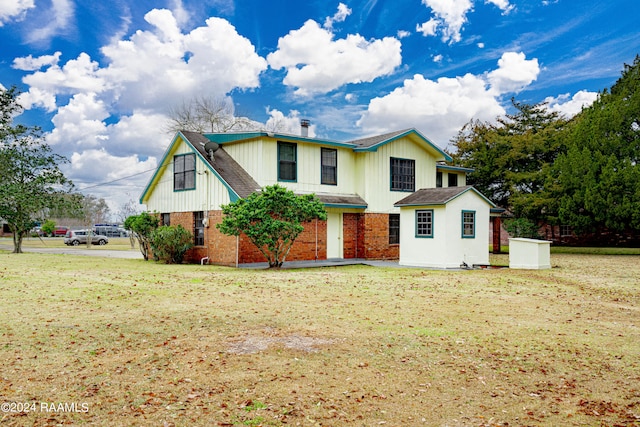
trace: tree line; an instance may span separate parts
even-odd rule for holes
[[[517,218],[523,218],[537,224],[568,225],[577,233],[589,233],[604,230],[640,232],[640,80],[640,56],[636,56],[632,65],[625,64],[621,76],[611,88],[600,92],[595,102],[570,119],[549,110],[545,104],[525,104],[512,99],[514,113],[497,119],[496,124],[474,120],[466,124],[452,141],[452,149],[447,150],[456,164],[476,170],[468,176],[468,183],[473,185],[500,206],[506,208]]]

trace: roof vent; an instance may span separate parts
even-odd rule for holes
[[[308,133],[310,124],[310,120],[308,119],[301,119],[300,123],[301,125],[301,136],[304,137],[308,137]]]

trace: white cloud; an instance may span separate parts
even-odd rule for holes
[[[400,39],[402,39],[410,36],[411,34],[411,32],[404,30],[398,30],[397,34],[397,38]]]
[[[433,57],[433,62],[438,63],[442,62],[443,58],[443,55],[439,54],[434,56]]]
[[[537,59],[527,60],[525,54],[521,52],[505,52],[498,62],[499,68],[488,73],[488,80],[494,93],[498,94],[511,93],[517,93],[537,79],[540,72],[540,68]]]
[[[339,3],[337,12],[335,13],[333,17],[327,17],[324,24],[325,28],[330,30],[333,28],[333,24],[337,22],[344,22],[348,16],[352,13],[352,10],[343,3]]]
[[[494,5],[501,9],[505,14],[509,13],[510,11],[514,9],[514,6],[510,4],[508,0],[486,0],[485,3],[489,3]]]
[[[401,44],[396,38],[386,37],[381,40],[366,40],[358,34],[350,35],[343,39],[333,40],[333,33],[320,27],[318,23],[308,19],[300,29],[290,31],[288,35],[280,38],[278,42],[278,50],[268,55],[267,60],[273,69],[286,69],[287,73],[283,84],[296,88],[295,93],[302,96],[329,92],[345,84],[352,83],[370,82],[379,77],[391,74],[401,62]]]
[[[5,23],[11,20],[19,21],[23,20],[26,15],[27,11],[35,7],[34,0],[0,0],[0,28]]]
[[[579,113],[582,109],[590,106],[598,98],[598,93],[581,90],[576,93],[572,96],[569,94],[564,94],[557,97],[548,97],[544,100],[548,105],[548,109],[553,112],[557,112],[569,118],[574,116]]]
[[[506,111],[500,103],[500,96],[511,91],[518,91],[537,77],[537,60],[526,61],[520,54],[505,53],[498,62],[498,69],[481,75],[468,74],[454,78],[444,77],[435,80],[430,80],[418,74],[404,81],[403,85],[384,96],[375,98],[370,101],[367,111],[363,114],[357,124],[368,134],[381,133],[405,128],[416,127],[435,143],[443,148],[471,118],[487,121],[494,121],[496,117],[504,115]]]
[[[477,47],[481,49],[485,48],[485,43],[481,42],[480,42],[478,44],[477,42]]]
[[[440,34],[443,42],[455,43],[461,41],[461,34],[463,27],[468,21],[467,15],[473,8],[473,0],[422,0],[422,3],[431,10],[434,16],[428,21],[417,25],[416,30],[425,36],[435,36]],[[485,0],[485,3],[492,4],[501,9],[505,15],[513,10],[513,6],[509,3],[509,0]]]
[[[439,29],[442,34],[442,41],[451,43],[460,41],[462,27],[467,21],[466,15],[473,7],[471,0],[422,0],[422,3],[431,9],[435,17],[418,28],[425,36],[435,35]]]
[[[267,113],[271,116],[266,122],[266,129],[272,131],[283,133],[287,133],[299,135],[301,131],[300,119],[301,121],[300,113],[296,110],[292,110],[285,117],[284,113],[276,109],[271,109],[267,108]],[[311,123],[308,130],[308,136],[315,137],[316,133],[316,124]]]
[[[168,122],[167,113],[175,104],[195,97],[221,97],[236,89],[244,90],[260,87],[260,75],[267,67],[267,61],[258,55],[250,41],[239,34],[229,22],[220,18],[209,18],[203,25],[185,33],[180,26],[187,19],[180,0],[174,0],[173,5],[178,12],[154,9],[144,16],[152,29],[135,31],[128,39],[113,40],[101,49],[101,64],[82,52],[75,58],[62,63],[61,52],[37,57],[29,56],[15,59],[12,67],[28,72],[22,80],[30,89],[20,96],[20,102],[26,109],[41,107],[52,113],[54,128],[46,137],[59,153],[69,156],[68,177],[79,183],[115,179],[153,168],[157,157],[163,153],[171,137],[163,132]],[[148,175],[142,179],[137,192],[141,191]]]
[[[26,40],[30,43],[38,42],[49,39],[60,32],[68,30],[71,19],[74,15],[75,9],[75,4],[70,0],[52,0],[52,4],[51,11],[45,15],[47,18],[46,24],[29,33]]]

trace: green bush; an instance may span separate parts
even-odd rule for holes
[[[41,229],[45,236],[52,236],[54,231],[56,227],[56,223],[52,220],[51,221],[50,219],[45,221],[41,228]]]
[[[169,264],[178,264],[182,263],[186,251],[193,246],[193,238],[192,234],[179,224],[177,227],[169,226],[160,226],[151,233],[150,243],[154,258]]]
[[[540,239],[539,228],[536,224],[529,220],[525,218],[513,218],[505,221],[505,228],[509,235],[513,238],[525,238]]]

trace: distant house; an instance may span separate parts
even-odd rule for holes
[[[324,204],[328,214],[327,220],[308,223],[292,248],[287,260],[309,260],[339,258],[384,259],[403,259],[404,244],[411,244],[414,224],[404,215],[405,206],[396,203],[423,189],[459,187],[466,195],[446,202],[477,213],[472,219],[478,232],[473,238],[479,243],[473,250],[488,252],[488,220],[490,203],[476,191],[466,187],[466,174],[469,170],[448,165],[450,157],[414,128],[367,138],[344,142],[307,137],[304,123],[302,135],[263,132],[217,133],[206,134],[184,131],[177,133],[165,153],[158,168],[141,195],[140,202],[147,205],[148,210],[158,212],[163,224],[180,225],[193,232],[195,246],[187,255],[192,262],[206,257],[214,264],[233,265],[265,261],[260,253],[245,236],[234,237],[221,234],[214,225],[222,221],[221,205],[243,198],[265,186],[278,183],[300,194],[315,193]],[[458,264],[466,259],[486,260],[483,254],[460,253]],[[429,259],[437,254],[424,253],[422,258]]]

